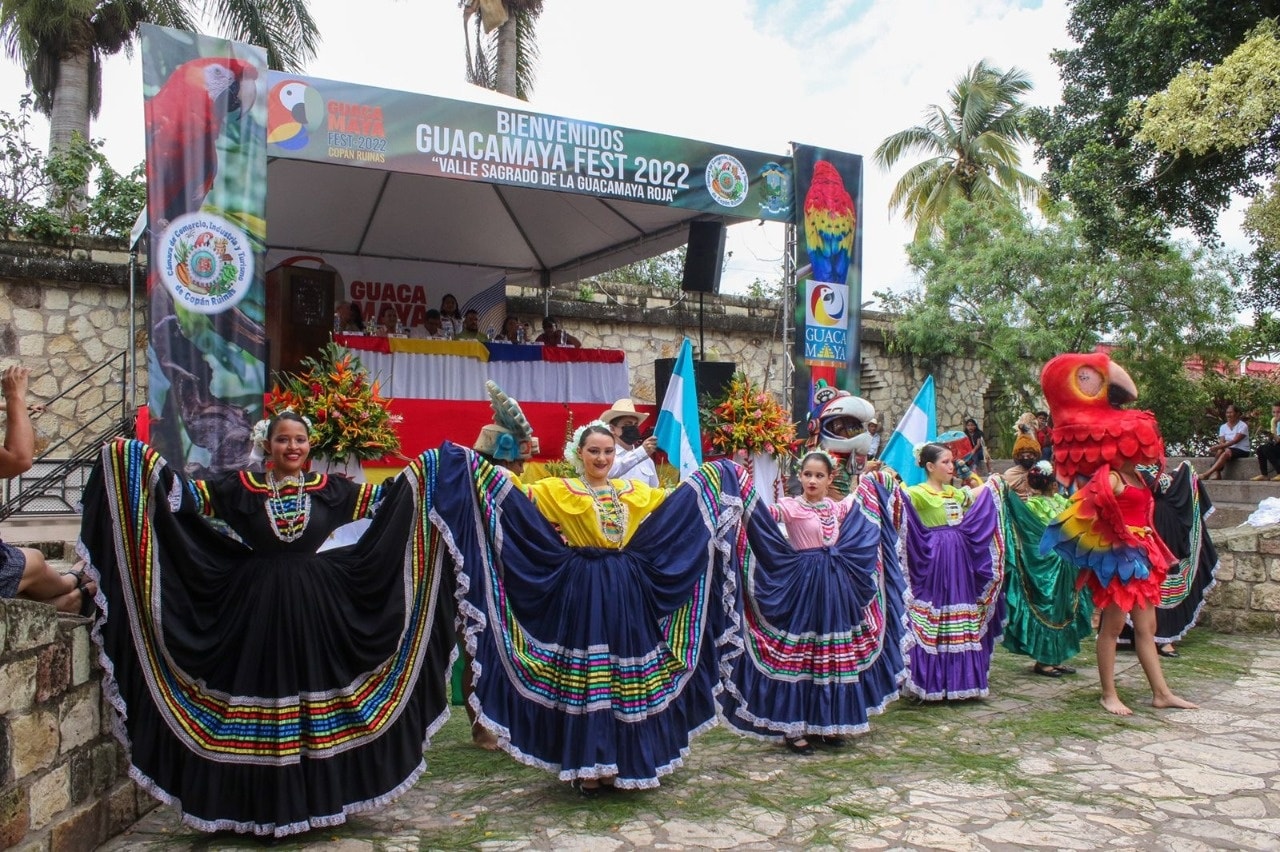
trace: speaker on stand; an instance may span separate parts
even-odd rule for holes
[[[704,358],[704,293],[718,293],[721,277],[725,244],[725,224],[721,221],[695,221],[691,221],[682,278],[682,291],[699,293],[699,357]]]
[[[698,360],[694,365],[696,395],[700,404],[706,398],[717,398],[724,395],[727,391],[736,368],[736,362],[725,362]],[[675,364],[675,358],[662,358],[654,360],[654,382],[658,407],[665,401],[666,393]]]

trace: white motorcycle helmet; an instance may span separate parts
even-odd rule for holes
[[[810,431],[818,434],[820,447],[833,452],[865,456],[870,450],[871,436],[866,430],[866,423],[875,417],[875,410],[871,403],[846,391],[823,388],[814,395],[819,403],[825,402],[810,425]]]

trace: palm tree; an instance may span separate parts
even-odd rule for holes
[[[464,36],[466,43],[467,80],[471,83],[527,101],[532,94],[534,79],[534,68],[538,55],[534,30],[536,21],[543,9],[543,0],[459,0],[464,12]],[[476,19],[474,25],[474,48],[466,27],[472,14]]]
[[[148,22],[190,31],[198,30],[193,15],[206,14],[225,37],[261,45],[266,49],[269,66],[279,70],[298,70],[305,60],[314,56],[320,35],[304,0],[277,0],[268,3],[255,0],[0,0],[0,38],[8,55],[24,66],[37,109],[50,117],[50,153],[67,148],[78,133],[85,140],[90,139],[90,124],[102,105],[101,66],[103,58],[131,48],[139,23]]]
[[[949,102],[946,107],[935,104],[925,111],[925,122],[888,136],[873,153],[876,162],[887,171],[909,152],[917,151],[934,156],[910,167],[895,186],[889,202],[891,211],[903,209],[904,218],[916,224],[915,239],[922,239],[934,232],[951,201],[960,197],[973,201],[993,201],[1017,204],[1018,199],[1038,203],[1043,196],[1040,182],[1021,171],[1017,146],[1028,141],[1024,126],[1027,110],[1020,98],[1032,89],[1030,78],[1016,66],[1006,71],[993,67],[984,60],[970,68],[947,94]]]

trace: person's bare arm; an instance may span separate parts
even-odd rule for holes
[[[15,365],[6,369],[0,379],[0,385],[5,403],[6,425],[4,445],[0,452],[0,477],[9,478],[19,475],[30,469],[33,463],[35,440],[32,426],[26,403],[29,369]]]

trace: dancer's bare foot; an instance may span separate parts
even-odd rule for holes
[[[472,734],[473,744],[485,750],[492,751],[498,750],[498,741],[495,735],[477,722],[472,724]]]
[[[1110,713],[1120,716],[1130,716],[1134,712],[1116,696],[1103,696],[1100,700],[1101,706]]]
[[[1160,709],[1199,709],[1198,705],[1171,693],[1164,696],[1154,696],[1151,703],[1153,707]]]

